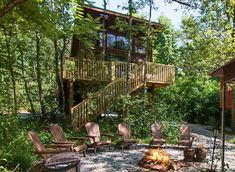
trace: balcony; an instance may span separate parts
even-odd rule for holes
[[[65,68],[63,74],[63,79],[74,80],[94,80],[107,82],[111,82],[118,79],[119,78],[126,77],[127,73],[127,71],[130,71],[129,74],[130,79],[135,77],[132,71],[138,67],[136,66],[142,65],[142,75],[144,75],[144,69],[146,65],[147,70],[146,71],[146,77],[147,83],[152,84],[167,85],[174,83],[175,79],[175,69],[173,65],[156,64],[148,62],[144,66],[144,63],[130,63],[129,68],[128,70],[128,63],[124,62],[114,62],[83,59],[74,58],[70,57],[71,58],[66,58],[65,63]]]

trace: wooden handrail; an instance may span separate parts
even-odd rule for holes
[[[85,100],[72,108],[71,112],[72,116],[72,124],[74,128],[79,127],[77,126],[82,126],[88,121],[90,121],[96,117],[103,111],[108,108],[113,104],[115,103],[118,98],[122,95],[125,95],[126,91],[126,76],[124,76],[112,82],[98,92],[93,95],[92,97]],[[144,77],[143,72],[144,72],[143,68],[143,64],[139,64],[136,69],[132,70],[129,75],[128,86],[128,92],[131,92],[140,87],[143,85],[143,81]]]
[[[110,81],[112,81],[122,76],[127,70],[127,64],[129,63],[123,62],[115,62],[94,60],[86,59],[82,59],[72,58],[70,57],[65,59],[65,69],[63,74],[63,78],[66,79],[72,79],[89,80]],[[134,69],[137,65],[134,63],[130,63],[130,70]]]
[[[155,64],[148,62],[147,63],[147,81],[148,82],[163,84],[171,84],[175,82],[175,69],[173,65],[171,65]]]
[[[92,120],[115,103],[121,95],[125,95],[126,93],[127,63],[123,62],[114,62],[94,61],[90,61],[86,60],[80,61],[72,60],[73,64],[78,63],[80,64],[79,68],[75,67],[72,67],[72,72],[70,68],[71,78],[78,78],[82,79],[83,78],[87,79],[88,78],[92,79],[94,77],[98,78],[97,73],[100,77],[104,76],[105,81],[113,81],[99,91],[95,93],[91,97],[86,99],[72,108],[71,111],[72,127],[77,128],[83,126],[87,122]],[[171,65],[155,64],[147,62],[146,69],[146,74],[147,82],[151,83],[168,84],[173,84],[175,77],[175,71],[174,66]],[[143,86],[144,82],[144,69],[145,65],[143,63],[137,64],[132,63],[130,66],[128,84],[128,94]],[[98,72],[101,66],[105,66],[103,69]],[[108,66],[111,66],[110,70],[106,70]],[[111,71],[111,74],[106,74],[107,71]],[[92,73],[92,70],[97,71]],[[73,70],[76,69],[76,71]]]

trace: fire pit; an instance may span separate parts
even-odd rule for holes
[[[149,152],[145,153],[145,156],[139,161],[138,165],[142,168],[146,169],[151,170],[162,172],[164,172],[170,170],[180,170],[185,164],[183,160],[174,160],[170,158],[170,155],[165,152],[160,148],[156,149],[150,149]]]

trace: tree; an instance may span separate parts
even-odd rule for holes
[[[159,33],[157,35],[154,44],[154,61],[158,63],[166,64],[170,64],[177,65],[178,59],[178,55],[177,42],[179,34],[174,28],[171,22],[168,18],[164,16],[160,16],[159,19],[159,23],[161,24],[161,28]]]
[[[13,8],[21,4],[22,4],[28,0],[9,0],[9,2],[4,6],[0,9],[0,18],[7,14],[8,13],[13,10]]]
[[[69,40],[75,31],[76,27],[73,27],[74,19],[82,19],[82,9],[80,1],[42,1],[38,0],[34,1],[1,1],[0,8],[5,13],[0,17],[2,30],[0,32],[1,41],[0,46],[1,51],[0,55],[1,59],[0,65],[7,62],[7,66],[2,65],[1,78],[4,78],[1,83],[1,88],[5,90],[0,92],[0,96],[1,112],[9,112],[4,109],[9,109],[10,106],[14,105],[14,112],[23,107],[27,109],[28,105],[31,107],[32,113],[41,109],[36,102],[39,101],[43,110],[41,110],[43,114],[55,108],[55,104],[59,102],[59,108],[63,110],[63,87],[62,78],[64,57],[69,51]],[[37,39],[33,36],[37,31]],[[7,71],[12,74],[8,76],[6,74]],[[37,87],[39,93],[37,96]],[[53,50],[53,42],[55,47]],[[87,27],[84,24],[83,28]],[[11,6],[9,9],[9,3]]]

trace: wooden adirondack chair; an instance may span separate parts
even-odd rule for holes
[[[29,139],[33,142],[36,149],[35,153],[39,154],[43,159],[43,160],[45,160],[30,171],[37,172],[43,172],[47,171],[51,169],[50,167],[53,166],[52,170],[58,169],[59,171],[74,172],[73,168],[77,172],[81,171],[80,170],[80,159],[79,155],[76,155],[75,152],[70,152],[73,151],[72,144],[58,144],[44,145],[41,141],[37,134],[32,131],[29,131],[28,134]]]
[[[180,130],[180,134],[179,138],[178,145],[186,146],[187,147],[191,147],[195,137],[196,136],[192,135],[191,128],[188,124],[183,124],[182,126],[181,124]]]
[[[163,128],[162,124],[158,123],[153,124],[151,125],[151,129],[152,139],[149,144],[150,147],[154,145],[158,145],[163,146],[161,145],[166,144],[166,140],[163,138],[162,131],[162,126]]]
[[[112,140],[112,135],[105,133],[100,133],[99,125],[93,122],[90,122],[86,123],[85,127],[87,132],[87,136],[89,139],[90,143],[91,144],[87,146],[90,147],[94,148],[95,154],[96,152],[98,147],[109,147],[109,152],[111,149],[111,145],[112,143],[111,138]],[[101,136],[107,136],[109,140],[101,141]]]
[[[50,132],[52,133],[53,137],[53,143],[58,144],[72,144],[73,146],[73,150],[80,153],[83,153],[84,157],[86,156],[86,151],[87,147],[84,143],[85,140],[87,140],[87,138],[79,137],[68,137],[66,138],[63,130],[62,127],[57,124],[52,124],[50,127]],[[76,145],[75,141],[79,141],[80,142],[79,145]],[[71,142],[67,140],[71,140],[73,142]]]
[[[118,129],[119,133],[118,134],[120,135],[121,139],[118,144],[121,146],[123,152],[124,147],[130,146],[135,144],[136,146],[139,141],[137,140],[139,139],[135,139],[131,138],[131,132],[130,125],[124,122],[119,124],[118,125]]]
[[[46,160],[52,155],[57,153],[66,152],[71,152],[72,150],[72,144],[56,144],[44,145],[41,141],[37,134],[35,132],[31,131],[29,131],[28,134],[29,139],[33,142],[36,149],[34,152],[38,154],[45,160]]]

